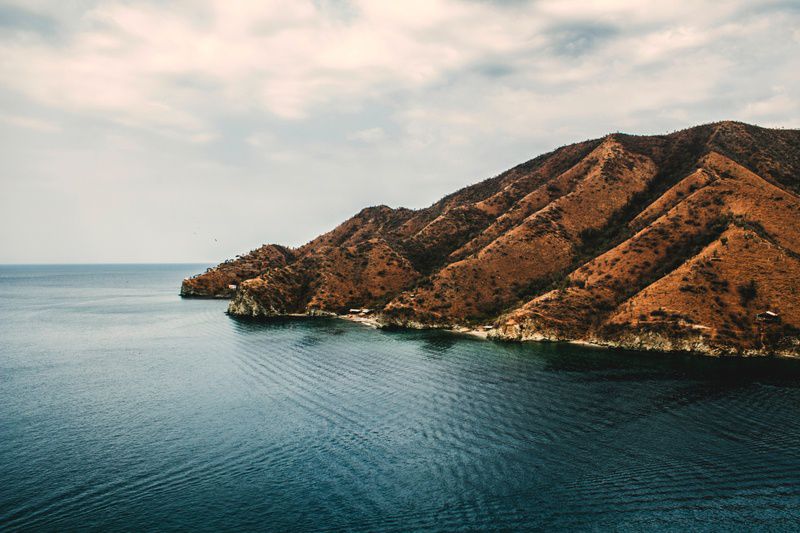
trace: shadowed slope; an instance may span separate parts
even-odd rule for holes
[[[546,293],[500,319],[499,335],[523,339],[590,339],[594,342],[640,348],[655,342],[652,334],[643,342],[640,333],[660,331],[663,338],[657,344],[664,349],[756,350],[762,348],[762,333],[754,319],[759,312],[770,309],[782,315],[786,335],[792,334],[800,301],[800,292],[794,280],[800,279],[797,259],[800,248],[800,199],[715,152],[702,159],[701,167],[644,210],[634,221],[640,224],[661,210],[665,212],[626,241],[570,273],[563,287]],[[754,290],[753,297],[742,298],[740,293]],[[681,199],[671,209],[665,209],[676,197]]]

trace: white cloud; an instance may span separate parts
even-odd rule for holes
[[[252,147],[257,148],[265,148],[274,145],[276,141],[276,137],[272,134],[267,132],[255,132],[246,137],[245,142]]]
[[[347,139],[350,140],[361,141],[367,143],[372,143],[380,141],[384,139],[386,135],[384,129],[378,127],[360,130],[347,135]]]
[[[201,110],[210,95],[189,90],[176,94],[173,79],[201,75],[220,86],[214,93],[217,105],[240,109],[254,107],[287,119],[303,118],[318,105],[340,100],[358,100],[386,88],[414,88],[440,80],[451,69],[459,68],[484,54],[512,50],[516,43],[512,30],[520,25],[507,15],[485,25],[492,13],[490,7],[443,0],[400,4],[363,2],[354,7],[359,16],[348,22],[329,17],[310,1],[252,3],[210,1],[175,4],[172,9],[150,4],[133,5],[115,1],[105,2],[83,14],[80,27],[64,47],[46,41],[2,43],[0,59],[6,66],[0,76],[3,84],[47,105],[102,114],[127,124],[149,124],[155,127],[194,131],[208,127]],[[209,14],[206,20],[190,16],[197,11]]]
[[[250,3],[213,0],[175,2],[167,6],[110,0],[85,11],[77,21],[72,13],[66,17],[74,33],[64,42],[22,40],[0,43],[0,82],[37,102],[78,113],[91,113],[126,125],[197,138],[212,138],[213,121],[208,110],[227,112],[263,111],[281,119],[300,120],[332,105],[355,113],[367,103],[401,92],[411,94],[448,83],[452,75],[482,61],[505,60],[518,70],[513,84],[535,94],[543,84],[584,84],[610,70],[617,72],[617,87],[622,90],[632,69],[676,59],[730,37],[747,38],[753,17],[741,24],[723,20],[745,3],[674,2],[665,8],[626,0],[591,4],[549,0],[500,8],[488,3],[451,0],[416,0],[404,3],[352,1],[350,17],[336,16],[331,6],[306,0]],[[547,54],[549,28],[573,24],[621,28],[606,47],[598,46],[579,63]],[[202,79],[206,83],[198,88],[184,80]],[[64,12],[51,15],[65,19]]]
[[[463,0],[410,0],[406,2],[290,0],[176,0],[168,3],[119,0],[12,0],[17,9],[35,13],[25,28],[0,27],[0,130],[5,150],[0,177],[0,197],[31,198],[46,225],[48,216],[70,218],[61,196],[32,188],[44,184],[75,194],[72,208],[95,214],[94,204],[115,206],[108,230],[152,210],[152,226],[178,230],[209,216],[229,237],[270,233],[272,240],[298,244],[366,204],[425,205],[456,188],[488,176],[556,146],[619,130],[653,134],[713,120],[736,119],[789,127],[800,126],[800,14],[779,3],[695,0],[669,2],[554,0],[503,2]],[[57,248],[41,240],[48,232],[35,224],[4,236],[1,260]],[[8,201],[0,211],[0,227],[10,227],[31,208],[25,201]],[[105,261],[113,248],[125,254],[124,240],[108,242],[100,238],[83,247]],[[229,212],[201,210],[218,204],[223,183]],[[217,258],[215,249],[201,255],[187,247],[186,259]],[[180,248],[181,242],[162,240],[158,249]],[[169,210],[188,203],[178,216]],[[137,198],[135,207],[119,198]],[[160,260],[154,251],[144,259]]]
[[[51,121],[27,116],[16,115],[0,114],[0,121],[6,122],[8,124],[42,132],[54,132],[61,131],[59,125]]]
[[[795,115],[799,108],[797,99],[791,97],[786,93],[786,89],[782,87],[774,87],[774,95],[746,104],[742,114],[750,120],[765,121],[774,122],[774,119]]]

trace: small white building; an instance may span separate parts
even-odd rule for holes
[[[760,322],[771,323],[777,323],[781,321],[779,314],[770,310],[760,313],[756,314],[756,320]]]

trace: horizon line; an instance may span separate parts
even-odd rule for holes
[[[0,262],[0,267],[7,266],[96,266],[131,265],[185,265],[210,264],[218,264],[220,261],[188,261],[166,262],[157,262],[147,261],[137,262],[127,261],[117,262],[101,261],[99,262],[16,262],[8,263]]]

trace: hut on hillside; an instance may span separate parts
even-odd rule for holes
[[[775,312],[769,310],[764,312],[758,313],[756,316],[756,321],[764,323],[780,323],[781,319],[779,314]]]

